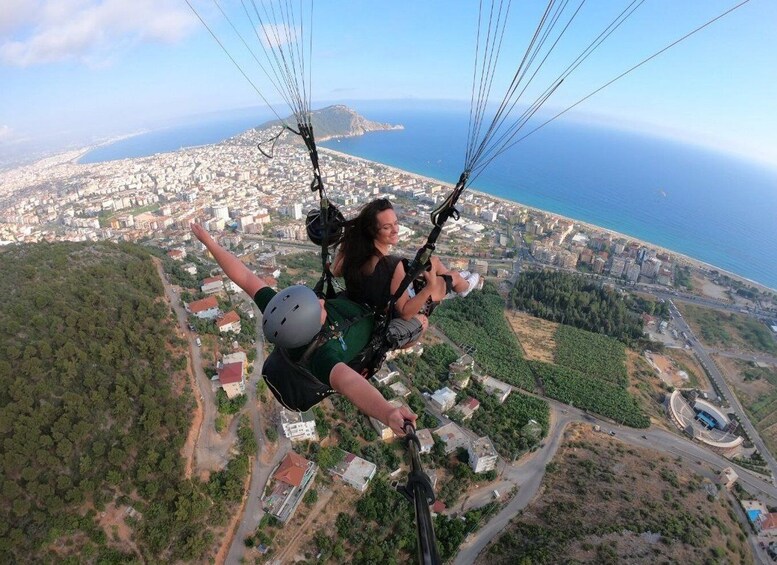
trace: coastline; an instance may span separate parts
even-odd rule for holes
[[[713,270],[746,284],[753,286],[762,291],[777,293],[777,289],[768,286],[717,266],[665,247],[620,232],[556,213],[534,207],[502,197],[492,195],[483,191],[467,188],[471,193],[509,206],[519,206],[537,213],[559,218],[590,230],[609,234],[614,237],[634,241],[640,244],[671,255],[679,260],[677,262],[683,262],[702,270],[709,271]],[[356,156],[326,147],[319,147],[319,151],[330,152],[342,157],[349,158],[369,164],[378,165],[396,173],[405,175],[423,181],[439,184],[450,189],[454,187],[454,183],[422,175],[379,162]]]

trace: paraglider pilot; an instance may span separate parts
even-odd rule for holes
[[[263,313],[263,332],[266,339],[275,345],[275,349],[265,362],[262,373],[271,391],[278,401],[288,409],[299,411],[307,410],[334,392],[344,395],[365,414],[379,420],[388,426],[398,435],[404,435],[404,426],[406,419],[415,424],[416,416],[406,407],[394,407],[362,376],[347,365],[368,344],[373,328],[373,317],[362,306],[343,298],[324,300],[318,298],[312,290],[304,286],[291,286],[277,293],[235,256],[218,244],[201,225],[191,224],[192,232],[207,248],[228,277],[251,297]]]

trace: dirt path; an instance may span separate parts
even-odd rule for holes
[[[322,495],[303,523],[298,527],[296,532],[281,552],[273,558],[273,563],[287,563],[286,557],[290,555],[293,556],[297,550],[301,537],[305,534],[309,534],[309,527],[314,518],[321,512],[328,503],[333,494],[333,490],[327,490]]]
[[[185,478],[189,479],[192,475],[194,454],[204,416],[204,411],[198,390],[195,376],[191,366],[191,360],[187,356],[187,373],[196,404],[190,428],[188,432],[186,441],[181,451],[181,455],[184,459],[185,463]]]

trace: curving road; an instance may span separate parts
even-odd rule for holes
[[[181,302],[178,289],[170,284],[164,273],[160,263],[157,267],[164,286],[165,294],[175,313],[181,332],[186,335],[189,346],[191,362],[199,390],[192,393],[200,395],[200,399],[203,405],[203,418],[198,435],[194,452],[195,468],[197,472],[221,470],[226,464],[229,457],[229,452],[234,444],[236,437],[237,418],[235,419],[226,434],[222,436],[215,431],[215,420],[217,413],[211,383],[203,370],[201,354],[201,348],[196,345],[196,334],[188,330],[188,315]]]
[[[514,486],[519,488],[517,495],[494,517],[461,546],[454,562],[457,565],[470,565],[494,538],[500,535],[512,518],[532,502],[539,491],[546,466],[558,450],[565,428],[572,422],[599,423],[604,434],[614,430],[613,441],[624,441],[631,444],[656,450],[674,458],[681,458],[685,463],[697,466],[696,472],[716,483],[718,471],[726,467],[734,467],[739,477],[739,481],[747,491],[762,498],[767,505],[777,505],[777,487],[719,455],[713,453],[691,440],[660,429],[640,430],[609,424],[579,410],[546,398],[551,406],[551,423],[548,436],[542,448],[523,458],[518,465],[505,465],[501,476],[502,481],[471,495],[463,506],[465,510],[481,506],[490,500],[491,489],[495,488],[505,495]]]
[[[748,436],[763,458],[772,474],[772,477],[777,477],[777,461],[768,449],[748,417],[738,398],[731,389],[723,375],[707,351],[701,344],[683,317],[674,305],[670,301],[670,313],[679,332],[685,332],[689,337],[690,345],[694,353],[732,410],[737,416]]]

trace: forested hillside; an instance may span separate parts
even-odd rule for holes
[[[630,344],[642,338],[642,321],[639,315],[644,312],[661,316],[667,316],[666,304],[642,299],[629,295],[624,295],[614,290],[603,287],[600,283],[579,275],[546,271],[522,272],[517,283],[511,291],[508,300],[509,307],[525,311],[537,317],[587,330],[592,332],[604,334]]]
[[[200,559],[213,542],[207,526],[218,523],[223,512],[213,487],[183,478],[180,450],[188,427],[193,400],[186,382],[183,343],[173,335],[173,317],[162,295],[162,285],[148,251],[136,246],[105,243],[58,243],[11,247],[0,251],[2,308],[0,312],[0,492],[0,562],[90,562],[113,563],[142,560],[165,561]],[[117,536],[99,526],[98,517],[110,503],[137,511],[128,521],[135,530],[131,547],[118,543]]]

